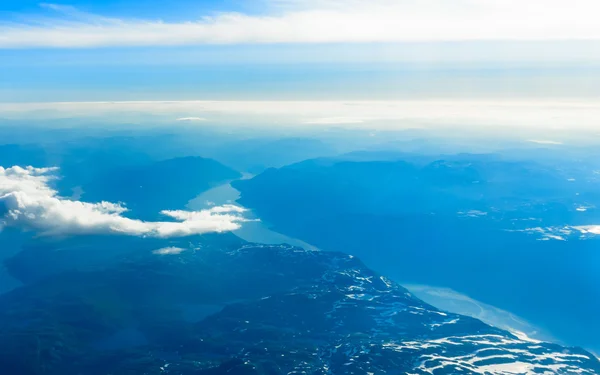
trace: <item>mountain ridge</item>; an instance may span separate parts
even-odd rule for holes
[[[459,367],[463,374],[508,374],[507,369],[520,368],[523,374],[553,373],[590,375],[600,373],[600,361],[581,349],[531,341],[483,323],[479,320],[441,311],[412,296],[406,289],[369,269],[357,258],[346,254],[306,250],[286,245],[277,246],[247,243],[228,235],[216,235],[201,239],[177,255],[160,255],[144,252],[125,255],[120,263],[103,269],[63,273],[0,296],[0,365],[11,374],[43,375],[170,374],[239,374],[270,375],[293,373],[328,374],[406,373],[435,375],[455,373]],[[123,336],[134,337],[123,347]]]

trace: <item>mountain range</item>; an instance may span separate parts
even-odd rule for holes
[[[397,161],[391,153],[383,161],[380,154],[360,153],[343,157],[311,160],[277,169],[270,169],[251,179],[234,181],[233,186],[241,192],[240,204],[252,210],[276,231],[311,244],[322,250],[339,251],[358,256],[369,266],[399,282],[450,288],[483,302],[508,311],[536,324],[560,340],[598,350],[599,328],[595,311],[600,311],[600,291],[592,285],[600,285],[596,266],[599,260],[598,237],[584,233],[576,227],[598,224],[600,178],[593,164],[573,161],[546,163],[532,160],[520,161],[500,155],[477,154],[401,156]],[[556,294],[561,294],[561,303],[556,302]]]
[[[368,268],[358,258],[342,253],[308,251],[287,245],[271,246],[244,242],[231,234],[203,236],[192,243],[180,244],[179,252],[167,254],[142,250],[124,255],[112,265],[81,271],[64,272],[30,284],[0,297],[0,366],[7,374],[36,375],[176,374],[180,375],[213,374],[431,374],[595,374],[600,373],[600,361],[585,350],[540,342],[487,325],[475,319],[441,311],[423,302],[394,282]]]

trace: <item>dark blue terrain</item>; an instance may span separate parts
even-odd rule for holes
[[[458,371],[463,374],[501,373],[508,368],[529,373],[596,374],[600,369],[600,361],[585,350],[531,341],[487,325],[475,319],[443,312],[415,298],[404,288],[370,270],[354,257],[339,253],[313,252],[287,246],[269,246],[246,243],[230,235],[203,237],[179,255],[157,256],[143,249],[119,257],[112,266],[94,270],[65,272],[31,284],[0,297],[0,365],[7,374],[77,374],[96,375],[119,374],[280,374],[299,373],[322,374],[357,374],[378,373],[449,374]]]
[[[597,164],[563,161],[559,164],[517,160],[499,155],[453,155],[431,160],[430,156],[402,155],[402,160],[368,161],[368,153],[336,159],[317,159],[278,169],[271,169],[250,180],[238,181],[233,184],[242,192],[241,204],[251,208],[277,231],[310,243],[321,249],[347,252],[361,257],[368,265],[400,282],[448,287],[526,318],[566,342],[599,349],[600,326],[596,322],[600,310],[599,239],[581,233],[572,226],[591,225],[600,222],[597,208],[600,204],[600,175],[596,173]]]
[[[4,266],[0,299],[0,370],[9,375],[247,374],[251,375],[308,374],[499,374],[600,374],[600,362],[589,350],[598,350],[597,313],[600,309],[599,239],[577,228],[597,224],[600,195],[597,160],[575,152],[551,158],[544,150],[519,149],[503,154],[439,154],[428,152],[372,151],[372,145],[362,144],[366,150],[335,156],[338,143],[326,138],[248,138],[243,134],[229,136],[198,131],[162,134],[103,136],[65,132],[57,142],[46,142],[32,136],[31,143],[16,142],[0,146],[0,166],[60,167],[50,184],[62,197],[81,202],[119,201],[129,210],[123,215],[140,220],[162,220],[160,210],[188,210],[190,201],[219,185],[242,193],[238,203],[252,210],[248,216],[262,220],[241,225],[260,224],[323,250],[245,242],[234,233],[194,235],[178,238],[158,238],[120,234],[65,234],[49,236],[28,228],[4,227],[0,233],[0,251]],[[514,331],[503,330],[473,318],[437,309],[416,297],[397,282],[451,288],[522,317],[556,337],[556,343],[541,342]],[[428,144],[415,139],[413,146]]]

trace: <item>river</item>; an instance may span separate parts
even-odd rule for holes
[[[252,211],[248,211],[245,216],[253,221],[245,222],[239,230],[233,231],[237,236],[249,242],[269,244],[279,244],[286,243],[290,245],[301,247],[310,250],[318,250],[316,247],[301,240],[289,237],[270,229],[268,224],[260,220]],[[240,192],[232,186],[230,182],[211,189],[199,195],[187,203],[187,209],[195,211],[209,208],[215,206],[230,204],[241,206],[236,202],[240,197]],[[251,178],[251,175],[245,175],[244,179]]]
[[[531,337],[544,340],[554,341],[550,334],[508,312],[480,302],[449,289],[423,285],[405,285],[413,294],[424,301],[444,310],[473,317],[500,328],[521,332]],[[239,237],[249,242],[271,244],[279,244],[284,243],[312,250],[318,250],[316,247],[305,242],[271,230],[268,224],[258,218],[252,211],[247,211],[246,218],[259,220],[244,223],[241,229],[234,232]],[[204,192],[189,202],[187,206],[188,210],[201,210],[216,206],[228,204],[240,205],[236,202],[242,194],[232,186],[229,182]],[[244,179],[253,177],[245,175]]]

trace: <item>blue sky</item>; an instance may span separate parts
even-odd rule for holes
[[[600,96],[600,69],[551,68],[543,70],[537,67],[512,69],[483,67],[479,68],[449,67],[442,66],[423,69],[416,65],[376,64],[248,64],[219,65],[209,64],[108,65],[104,66],[77,64],[73,66],[31,66],[1,70],[0,102],[61,101],[162,100],[234,100],[251,99],[255,100],[294,99],[310,100],[351,99],[367,100],[374,99],[477,98],[543,97],[560,98],[567,96],[583,97]]]
[[[146,0],[142,1],[128,0],[73,0],[64,2],[58,2],[57,5],[73,7],[83,12],[118,18],[124,17],[129,18],[160,19],[167,21],[177,21],[188,20],[201,17],[214,12],[232,12],[257,13],[264,9],[264,4],[259,0],[252,1],[242,0],[178,0],[166,2],[159,0]],[[54,2],[47,2],[31,0],[5,0],[1,7],[4,19],[17,19],[25,14],[30,15],[49,15],[41,4]]]
[[[4,0],[0,6],[0,102],[69,100],[250,99],[296,98],[300,99],[440,97],[521,96],[600,96],[600,27],[596,19],[600,6],[596,0],[531,0],[525,3],[515,0],[457,0],[450,5],[446,0],[371,0],[269,0],[175,1],[89,0],[75,0],[59,4],[22,0]]]

